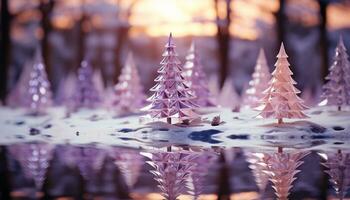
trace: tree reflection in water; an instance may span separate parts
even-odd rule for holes
[[[346,149],[329,150],[311,154],[309,149],[294,149],[281,146],[271,147],[223,149],[219,147],[203,148],[196,146],[176,146],[147,149],[136,149],[117,146],[112,147],[93,145],[78,146],[70,145],[64,145],[56,146],[37,142],[16,144],[1,147],[7,150],[6,159],[7,176],[2,180],[10,189],[9,193],[13,198],[33,196],[33,191],[42,191],[40,196],[56,198],[66,197],[74,199],[77,193],[84,191],[83,196],[90,198],[111,199],[165,199],[170,200],[195,199],[204,200],[223,198],[219,191],[226,191],[230,194],[226,198],[241,199],[266,199],[275,198],[283,200],[290,199],[323,199],[322,195],[335,196],[340,199],[347,197],[350,183],[350,156]],[[322,184],[307,186],[306,179],[323,180],[318,177],[314,177],[312,172],[319,169],[314,168],[305,157],[319,156],[323,157],[324,172],[318,173],[323,175],[328,174],[329,180],[335,191],[331,187],[319,188]],[[79,171],[68,172],[73,167],[79,169],[85,183],[80,186],[85,188],[71,187],[77,180],[74,174]],[[2,158],[0,165],[6,164]],[[114,163],[114,167],[108,167],[110,163]],[[227,170],[222,177],[222,169]],[[224,156],[224,160],[220,159],[220,155]],[[6,191],[3,186],[1,192]]]

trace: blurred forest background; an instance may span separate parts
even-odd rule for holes
[[[57,91],[59,84],[70,74],[75,73],[81,60],[87,57],[92,60],[94,68],[101,71],[105,87],[110,87],[115,84],[128,52],[133,52],[145,88],[152,86],[168,34],[172,31],[180,59],[184,64],[186,54],[192,40],[196,41],[205,70],[211,80],[217,80],[219,85],[223,85],[225,78],[232,77],[236,89],[241,93],[249,80],[255,64],[259,48],[264,47],[271,70],[281,41],[284,41],[291,65],[299,88],[311,90],[316,93],[319,89],[333,57],[336,44],[340,35],[342,35],[346,46],[350,50],[350,0],[339,0],[1,0],[0,83],[0,96],[3,101],[7,94],[15,85],[26,62],[33,59],[34,51],[39,45],[42,49],[44,60],[53,91]]]

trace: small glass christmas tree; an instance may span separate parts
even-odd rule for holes
[[[180,195],[183,194],[188,193],[187,182],[188,177],[189,179],[191,169],[194,165],[193,160],[194,156],[186,152],[179,151],[181,152],[162,152],[146,153],[142,152],[141,154],[150,159],[150,161],[146,161],[149,165],[153,167],[154,169],[150,171],[154,176],[162,193],[162,196],[167,200],[177,200]]]
[[[40,49],[37,49],[36,51],[34,60],[32,68],[30,74],[28,89],[27,93],[29,96],[27,100],[28,102],[29,110],[29,114],[34,115],[38,115],[45,114],[46,109],[52,104],[52,94],[50,88],[50,83],[47,78],[47,74],[45,68],[45,66],[43,62],[41,53]]]
[[[347,191],[349,191],[350,187],[350,154],[348,153],[343,153],[340,149],[337,153],[333,154],[321,154],[321,155],[326,161],[323,165],[328,168],[325,172],[329,175],[330,179],[330,181],[332,184],[336,192],[339,199],[342,200],[345,198]]]
[[[265,153],[260,157],[259,165],[264,168],[263,171],[268,175],[269,179],[273,184],[273,188],[275,191],[275,193],[279,200],[288,200],[289,190],[293,187],[293,183],[296,179],[296,175],[300,172],[297,168],[303,164],[302,158],[309,154],[308,152],[289,153],[285,153],[280,146],[278,152],[273,154]]]
[[[114,157],[115,163],[123,175],[125,181],[129,188],[133,187],[137,181],[140,175],[143,166],[145,162],[144,159],[137,150],[128,149],[124,148],[113,147],[110,154],[113,159]]]
[[[345,46],[341,37],[340,38],[338,44],[335,51],[334,62],[330,68],[330,72],[326,78],[328,81],[323,87],[323,93],[322,98],[326,99],[324,104],[329,105],[333,105],[338,107],[338,111],[341,111],[342,106],[350,106],[350,64],[348,60],[348,57]]]
[[[47,170],[49,166],[49,163],[52,158],[54,146],[52,145],[41,143],[33,143],[27,144],[23,143],[25,144],[20,144],[12,145],[9,150],[11,155],[15,157],[16,160],[18,160],[26,177],[34,180],[35,188],[36,186],[37,191],[41,191],[46,177]]]
[[[118,84],[116,84],[114,88],[115,90],[115,100],[113,104],[116,109],[118,113],[135,113],[139,111],[144,105],[146,97],[143,91],[143,88],[141,84],[140,79],[137,68],[136,68],[133,57],[130,52],[127,58],[126,63],[122,70],[121,74],[118,79]]]
[[[95,108],[100,104],[101,100],[98,92],[93,81],[93,70],[90,64],[85,60],[81,62],[81,66],[78,70],[78,74],[75,91],[73,97],[73,110],[77,110],[81,108],[86,108],[91,109]]]
[[[107,154],[108,153],[103,150],[95,147],[89,146],[86,147],[72,146],[67,145],[62,151],[59,151],[59,154],[64,163],[69,166],[77,166],[81,175],[84,179],[86,181],[90,181],[93,177],[102,167]]]
[[[219,105],[225,108],[229,108],[234,110],[238,110],[240,106],[240,99],[241,99],[234,86],[231,78],[227,78],[224,83],[219,95],[218,102]]]
[[[303,104],[303,100],[296,95],[301,92],[294,86],[296,83],[291,76],[293,74],[289,67],[290,65],[287,59],[288,57],[285,51],[283,43],[282,42],[280,50],[277,56],[277,61],[275,64],[276,67],[272,74],[273,77],[269,83],[268,89],[264,93],[266,94],[261,101],[262,105],[261,113],[259,115],[260,117],[267,118],[273,118],[278,119],[278,124],[283,123],[283,118],[308,118],[302,111],[308,108]]]
[[[162,67],[158,71],[159,75],[154,81],[158,83],[149,90],[155,93],[147,100],[151,102],[151,104],[141,110],[147,110],[152,118],[164,119],[165,118],[170,125],[172,117],[173,118],[185,121],[196,118],[197,116],[193,110],[196,106],[192,101],[195,97],[191,93],[190,88],[186,85],[184,77],[182,76],[183,70],[177,57],[177,53],[175,51],[175,46],[172,39],[172,34],[170,34],[167,44],[165,45],[166,49],[163,55],[163,59],[161,62]]]
[[[211,95],[209,90],[208,87],[208,81],[205,73],[203,69],[196,46],[194,42],[192,42],[191,46],[188,52],[188,54],[186,58],[186,62],[183,68],[184,68],[184,73],[185,81],[186,79],[188,85],[191,89],[195,98],[193,102],[202,107],[207,107],[214,106],[214,104],[211,99]]]
[[[264,96],[263,92],[268,88],[270,79],[271,79],[271,74],[270,74],[268,65],[266,59],[265,54],[263,49],[260,49],[259,55],[256,64],[254,71],[252,75],[252,79],[249,83],[249,87],[246,91],[244,97],[244,105],[245,105],[251,108],[255,108],[259,106],[259,102]]]

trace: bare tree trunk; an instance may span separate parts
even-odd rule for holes
[[[11,189],[10,188],[10,184],[9,180],[10,180],[9,174],[10,174],[8,169],[7,150],[5,146],[0,146],[0,186],[0,199],[11,199],[10,197],[10,193]],[[2,5],[4,5],[3,3]]]
[[[217,32],[216,36],[218,44],[219,49],[218,53],[219,53],[220,75],[220,87],[222,87],[225,81],[226,77],[229,73],[229,64],[230,44],[230,33],[229,29],[231,22],[231,0],[225,0],[226,10],[225,9],[226,15],[224,19],[220,19],[220,14],[219,1],[221,0],[214,0],[216,13]]]
[[[329,3],[328,1],[322,0],[318,0],[319,5],[320,9],[319,8],[320,16],[320,24],[319,28],[320,32],[320,40],[319,45],[320,43],[321,57],[322,60],[321,65],[321,72],[322,80],[325,81],[324,77],[325,78],[327,76],[328,72],[328,64],[329,60],[328,55],[328,50],[329,46],[327,34],[327,7]]]
[[[283,123],[283,119],[281,118],[278,119],[278,124],[282,124]]]
[[[119,26],[117,32],[117,44],[115,48],[115,64],[116,68],[114,76],[113,75],[114,82],[116,82],[120,74],[122,66],[123,66],[122,59],[122,52],[123,48],[129,41],[128,35],[130,27],[128,26]]]
[[[85,47],[86,33],[84,29],[85,24],[86,25],[88,18],[85,12],[85,7],[84,9],[85,4],[85,0],[81,0],[81,16],[78,22],[79,31],[78,42],[78,57],[77,62],[78,60],[78,65],[77,65],[78,67],[80,63],[84,58],[86,53],[85,51],[86,45]]]
[[[11,16],[9,12],[9,9],[8,0],[1,0],[1,29],[0,50],[0,65],[1,69],[0,74],[0,99],[4,102],[7,92],[7,80],[8,70],[10,62],[11,52],[11,45],[10,30]]]
[[[286,11],[287,1],[285,0],[279,0],[279,8],[275,14],[276,24],[276,28],[277,36],[278,40],[276,45],[277,45],[276,49],[278,50],[279,49],[282,42],[284,43],[285,48],[287,52],[293,53],[294,52],[289,51],[289,45],[287,44],[286,43],[287,38],[286,27],[288,23],[288,19],[286,15]],[[291,60],[291,66],[290,66],[293,72],[295,77],[298,77],[298,72],[293,64],[293,60]],[[276,54],[278,52],[277,50]]]
[[[52,69],[50,61],[51,50],[49,42],[49,34],[50,34],[52,30],[52,26],[50,18],[51,18],[51,14],[53,10],[55,4],[55,0],[41,0],[40,2],[39,9],[41,13],[42,17],[41,21],[42,33],[43,33],[41,42],[41,46],[43,57],[44,64],[45,64],[49,80],[52,80]]]
[[[278,153],[283,153],[283,147],[282,146],[278,146]]]
[[[121,57],[122,51],[125,45],[128,45],[129,41],[129,31],[131,27],[129,23],[129,20],[132,13],[132,10],[137,1],[136,0],[132,1],[128,7],[125,12],[125,16],[128,24],[119,26],[117,30],[117,44],[115,50],[115,64],[116,68],[114,76],[114,82],[116,82],[120,74],[122,66],[122,61]],[[120,5],[120,0],[117,3],[119,7]],[[122,16],[118,16],[119,19]],[[121,13],[118,14],[121,15]]]
[[[284,41],[285,41],[285,28],[286,18],[285,13],[286,1],[284,0],[279,0],[279,5],[280,5],[278,10],[275,15],[276,21],[277,36],[278,38],[277,49],[278,49],[280,44]]]
[[[167,123],[170,124],[172,123],[172,119],[170,118],[171,117],[167,118]]]
[[[170,146],[167,146],[167,152],[171,152],[172,150],[171,144]]]
[[[228,164],[227,164],[223,150],[220,154],[219,161],[219,166],[220,166],[218,174],[218,189],[217,193],[218,197],[217,200],[229,200],[230,198],[230,191],[231,193],[230,184],[229,177],[230,177]]]

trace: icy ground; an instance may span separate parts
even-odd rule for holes
[[[253,148],[260,147],[267,148],[281,146],[289,148],[316,149],[320,150],[331,149],[345,149],[350,148],[350,111],[336,112],[332,107],[320,107],[311,109],[306,112],[311,118],[301,120],[283,120],[287,123],[278,126],[275,119],[255,119],[257,112],[249,110],[241,110],[241,112],[233,112],[227,109],[210,109],[211,113],[202,115],[203,122],[191,126],[177,125],[171,125],[161,122],[148,122],[139,115],[115,118],[113,113],[103,110],[85,110],[67,116],[63,107],[51,108],[46,116],[33,117],[25,115],[25,110],[0,107],[0,144],[7,144],[34,141],[43,141],[58,144],[82,144],[113,145],[146,148],[164,147],[170,145],[184,146],[188,145],[206,147],[218,146],[223,147],[247,147]],[[210,122],[213,116],[221,115],[222,124],[218,126],[211,126]]]

